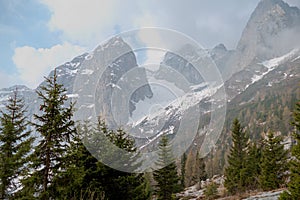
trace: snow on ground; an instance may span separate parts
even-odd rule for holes
[[[85,75],[89,75],[93,74],[94,71],[89,69],[86,69],[82,70],[81,74]]]
[[[151,89],[153,93],[153,97],[151,98],[146,98],[142,100],[135,104],[136,108],[133,112],[131,117],[131,121],[134,122],[134,121],[138,121],[146,116],[150,114],[152,114],[158,111],[158,110],[154,108],[158,108],[161,109],[165,107],[169,104],[176,99],[176,94],[175,94],[171,91],[166,88],[156,84],[151,84]]]
[[[145,120],[150,121],[154,124],[157,123],[158,125],[158,120],[161,119],[168,117],[171,112],[172,114],[171,110],[176,110],[177,114],[182,114],[188,109],[196,105],[201,101],[199,100],[206,98],[206,97],[210,97],[217,92],[217,91],[222,85],[220,86],[208,86],[204,89],[200,91],[196,92],[191,92],[184,94],[186,95],[181,96],[174,100],[164,108],[169,108],[167,109],[160,109],[156,112],[152,114],[152,113],[148,115],[133,123],[132,126],[136,126],[137,125]]]
[[[66,68],[66,73],[72,76],[77,74],[78,70],[79,69],[70,70],[72,69]]]
[[[119,90],[123,89],[118,85],[113,83],[109,83],[105,86],[107,87],[118,88]]]
[[[284,63],[289,60],[293,59],[298,56],[299,56],[300,52],[300,49],[295,49],[280,57],[278,57],[265,61],[261,63],[259,64],[261,64],[267,68],[267,71],[261,74],[255,74],[251,79],[251,83],[247,85],[246,85],[245,89],[249,87],[252,84],[260,80],[267,74],[275,69],[280,65]]]
[[[93,58],[93,53],[91,53],[85,56],[85,60],[89,60]]]
[[[79,95],[77,94],[67,94],[66,96],[69,98],[78,98]]]
[[[299,56],[300,50],[300,49],[295,49],[286,54],[280,57],[275,58],[270,60],[268,60],[262,63],[263,65],[269,69],[271,69],[283,63],[296,57],[297,56]]]
[[[5,96],[0,97],[0,101],[7,101],[9,99],[9,95]]]

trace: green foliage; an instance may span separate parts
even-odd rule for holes
[[[205,199],[212,200],[217,198],[218,194],[217,186],[216,183],[213,182],[208,185],[206,187],[204,191]]]
[[[150,194],[147,183],[143,174],[138,174],[121,171],[114,169],[102,164],[100,167],[101,173],[102,187],[105,193],[105,198],[113,200],[114,199],[127,200],[131,199],[135,200],[150,199]],[[114,149],[108,148],[106,150],[107,158],[113,158],[114,165],[118,167],[124,163],[128,163],[129,162],[127,170],[131,171],[135,171],[141,165],[136,162],[138,158],[138,153],[134,158],[131,154],[136,152],[136,148],[134,142],[134,140],[130,138],[128,134],[121,129],[114,131],[108,129],[104,121],[99,120],[98,126],[96,130],[97,135],[101,134],[109,139],[108,140],[120,149]],[[127,154],[123,154],[121,158],[118,150],[121,149],[129,153]],[[120,163],[116,162],[115,158],[117,158]]]
[[[281,194],[280,199],[283,200],[296,200],[300,199],[300,100],[296,105],[296,107],[294,113],[294,120],[292,124],[295,126],[296,130],[294,134],[294,139],[296,140],[296,144],[293,146],[292,151],[292,158],[289,164],[290,176],[290,181],[288,184],[288,190]]]
[[[162,168],[153,172],[153,176],[155,181],[157,182],[156,189],[156,193],[159,200],[170,200],[174,199],[174,195],[175,193],[180,191],[180,179],[177,173],[177,170],[172,153],[171,147],[168,141],[168,138],[164,135],[161,139],[159,146],[159,149],[157,165],[164,168]]]
[[[28,124],[25,114],[24,104],[22,99],[18,98],[16,90],[13,96],[9,99],[8,103],[5,107],[5,111],[0,111],[0,199],[4,199],[13,198],[13,194],[20,186],[20,180],[16,181],[20,176],[24,176],[26,172],[26,165],[28,165],[28,156],[32,146],[33,139],[30,135],[30,130],[29,132],[27,128]]]
[[[85,124],[77,128],[77,132],[74,136],[70,143],[70,148],[68,148],[67,155],[65,156],[64,163],[66,169],[57,174],[53,181],[52,187],[51,188],[52,192],[56,194],[56,199],[104,199],[104,193],[100,182],[101,176],[101,172],[99,166],[100,164],[96,158],[91,155],[91,154],[84,145],[81,140],[81,135],[85,132],[90,131],[89,124]]]
[[[56,196],[49,188],[53,181],[55,176],[61,171],[65,170],[64,161],[70,140],[75,130],[74,125],[74,121],[71,119],[73,114],[73,103],[68,107],[64,106],[67,100],[67,96],[65,94],[66,90],[60,83],[58,85],[56,71],[51,78],[46,78],[46,85],[41,86],[37,93],[42,102],[40,109],[43,113],[40,115],[35,114],[36,123],[33,124],[36,130],[40,135],[38,143],[32,155],[30,168],[34,171],[25,181],[26,187],[23,188],[23,192],[33,195],[33,194],[37,195],[40,199],[48,199]]]
[[[256,144],[252,143],[253,144],[249,145],[249,150],[246,157],[246,163],[245,168],[241,171],[241,175],[244,180],[246,189],[249,190],[254,190],[259,188],[259,183],[258,176],[260,175],[261,171],[260,167],[261,153],[261,149]]]
[[[200,158],[199,152],[197,152],[196,157],[196,167],[198,168],[197,173],[197,182],[199,182],[201,186],[201,181],[205,181],[208,177],[208,176],[205,169],[206,167],[204,160],[204,158]]]
[[[243,192],[245,189],[245,181],[243,173],[246,167],[246,160],[248,148],[248,140],[249,140],[247,135],[241,126],[239,121],[236,118],[233,122],[232,133],[232,137],[233,145],[232,145],[230,150],[230,154],[228,157],[228,166],[225,170],[225,186],[229,192],[231,194],[235,194],[239,192]]]
[[[273,132],[269,132],[263,142],[262,154],[261,165],[261,174],[259,177],[259,181],[260,185],[263,190],[271,190],[276,189],[280,187],[284,184],[285,180],[284,173],[287,169],[287,152],[288,151],[284,150],[284,146],[281,141],[283,141],[281,136],[275,136]]]
[[[185,152],[182,156],[181,161],[181,187],[184,188],[185,188],[185,178],[186,168],[185,170],[186,166],[186,164],[187,156]]]

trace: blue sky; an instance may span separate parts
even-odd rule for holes
[[[201,0],[181,1],[167,0],[163,1],[157,0],[146,1],[122,0],[111,0],[107,1],[101,0],[0,0],[0,88],[7,87],[17,84],[24,84],[32,88],[36,87],[53,68],[84,52],[89,52],[104,40],[116,33],[136,28],[154,26],[172,29],[182,32],[193,38],[205,47],[210,48],[220,43],[224,43],[229,48],[234,48],[246,23],[259,0],[249,0],[245,1],[235,0]],[[287,0],[290,4],[299,6],[300,0]]]

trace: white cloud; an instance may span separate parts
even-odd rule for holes
[[[40,0],[40,2],[48,7],[51,13],[50,21],[48,23],[50,30],[55,31],[61,31],[64,40],[91,47],[94,47],[114,34],[119,31],[125,31],[146,26],[156,26],[163,27],[180,31],[192,37],[199,42],[202,42],[205,47],[212,47],[223,41],[228,46],[233,49],[247,21],[259,0],[248,1],[230,0],[223,2],[216,0],[208,1],[200,0],[192,0],[188,2],[176,0],[169,0],[161,1],[157,0],[147,1],[143,1],[127,0],[126,2],[121,0],[91,0],[87,1],[81,0]]]
[[[43,81],[43,76],[47,76],[51,69],[58,66],[63,63],[85,52],[85,48],[67,43],[56,45],[50,48],[39,48],[37,49],[29,46],[17,47],[14,52],[13,61],[18,71],[19,75],[19,79],[27,86],[31,88],[36,88],[41,81]]]
[[[62,31],[64,39],[86,45],[90,45],[95,43],[95,40],[102,40],[114,33],[114,30],[117,23],[124,16],[120,16],[118,11],[119,11],[124,3],[120,0],[112,0],[108,1],[104,0],[91,0],[87,1],[81,0],[74,0],[70,1],[64,0],[39,0],[48,7],[51,13],[51,17],[48,23],[49,28],[53,31]]]

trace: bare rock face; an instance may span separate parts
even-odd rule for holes
[[[79,95],[79,98],[87,98],[83,101],[90,103],[85,109],[95,109],[97,115],[105,119],[110,127],[114,127],[118,124],[126,124],[134,111],[136,103],[143,99],[152,97],[152,92],[146,78],[146,73],[144,69],[138,67],[135,55],[130,46],[119,37],[113,38],[103,45],[98,46],[94,51],[86,55],[84,60],[78,70],[76,80],[77,87],[73,92]],[[137,86],[137,82],[142,84],[135,88],[133,86]],[[113,96],[114,92],[118,95]],[[79,101],[79,107],[82,105]]]
[[[240,40],[237,46],[236,54],[233,61],[228,63],[231,65],[235,65],[232,71],[236,71],[240,70],[254,62],[258,62],[262,61],[283,55],[289,52],[293,49],[300,46],[299,36],[300,24],[300,10],[295,7],[291,7],[286,3],[281,0],[262,0],[255,9],[243,32]]]
[[[78,98],[86,92],[86,98],[90,98],[90,109],[95,109],[98,115],[106,118],[110,126],[114,126],[115,124],[113,120],[111,100],[113,91],[116,90],[123,90],[122,95],[118,97],[120,101],[115,102],[114,107],[120,108],[120,110],[116,111],[119,116],[126,116],[121,122],[127,122],[129,117],[135,109],[135,105],[141,100],[152,97],[152,91],[147,81],[144,69],[138,67],[135,55],[129,45],[120,38],[113,38],[106,43],[97,47],[93,52],[83,54],[66,63],[55,68],[57,76],[57,82],[63,85],[67,90],[65,94],[68,96],[70,101],[77,102]],[[35,120],[31,117],[35,114],[40,114],[39,106],[41,102],[36,93],[36,90],[40,90],[40,87],[47,85],[46,81],[44,81],[35,89],[30,89],[25,86],[15,86],[8,88],[0,89],[0,109],[4,108],[4,106],[8,99],[17,87],[20,97],[24,98],[25,103],[28,107],[28,115],[31,120]],[[79,76],[81,80],[82,85],[81,89],[85,89],[87,91],[76,91],[74,87],[76,80]],[[137,88],[131,91],[127,91],[132,88],[130,84],[136,80],[143,83]],[[134,76],[131,76],[129,81],[125,74],[134,69],[138,69]],[[54,70],[50,72],[49,77],[54,75]],[[77,104],[76,109],[82,106]],[[123,100],[126,96],[127,103]],[[129,96],[126,92],[131,92]]]
[[[0,89],[0,110],[3,110],[7,104],[10,97],[11,98],[13,96],[15,91],[17,91],[17,93],[18,97],[23,99],[26,107],[27,113],[26,115],[32,116],[31,113],[34,113],[36,108],[35,107],[34,105],[37,101],[37,96],[34,90],[31,89],[23,85],[17,85],[7,88]]]
[[[281,0],[261,0],[248,22],[243,32],[239,42],[235,50],[228,50],[222,43],[210,50],[200,50],[188,45],[184,46],[177,52],[167,52],[161,63],[159,70],[150,74],[157,80],[166,80],[185,92],[191,92],[179,98],[175,97],[171,102],[164,106],[161,112],[154,112],[133,123],[132,130],[141,130],[146,137],[136,141],[139,147],[150,146],[157,142],[161,133],[176,133],[182,120],[182,116],[189,111],[199,107],[203,115],[212,112],[211,106],[217,100],[211,96],[215,94],[218,87],[210,87],[209,82],[213,80],[215,74],[211,74],[211,66],[207,65],[207,56],[218,67],[224,81],[228,101],[236,109],[261,98],[261,93],[268,95],[270,91],[282,91],[293,88],[291,94],[295,92],[299,81],[300,45],[299,35],[300,29],[300,10],[285,3]],[[56,68],[59,83],[63,84],[67,90],[66,95],[73,100],[78,102],[77,109],[83,108],[89,111],[86,117],[87,121],[91,117],[90,112],[94,111],[108,122],[109,126],[114,128],[119,124],[127,124],[130,118],[137,109],[141,105],[146,98],[151,99],[155,94],[155,87],[151,88],[148,82],[145,70],[138,66],[135,54],[129,45],[122,38],[116,37],[97,47],[93,52],[83,54]],[[17,86],[28,107],[28,115],[32,116],[40,112],[39,108],[40,102],[34,90],[21,86]],[[16,86],[0,90],[0,109],[2,109],[7,99],[12,93]],[[197,63],[203,67],[200,74],[191,63]],[[192,122],[199,119],[198,112],[196,116],[191,115],[188,122]],[[83,98],[86,104],[81,104],[78,100]],[[164,101],[164,96],[160,95],[157,99]],[[148,128],[149,132],[143,131]],[[42,82],[40,86],[47,83]],[[49,76],[53,75],[53,70]],[[233,112],[232,116],[237,115]]]

